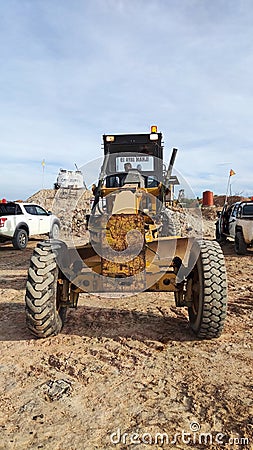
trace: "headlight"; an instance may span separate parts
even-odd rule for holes
[[[113,136],[106,136],[106,142],[114,142],[115,137]]]

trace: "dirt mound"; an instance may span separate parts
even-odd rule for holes
[[[76,200],[76,207],[82,209],[84,208],[89,209],[90,207],[90,199],[92,196],[92,192],[88,190],[84,189],[61,189],[57,190],[53,189],[44,189],[37,192],[28,198],[26,202],[34,202],[38,203],[47,210],[51,210],[54,214],[57,208],[57,204],[60,200],[64,198],[64,199],[69,198],[72,205]]]
[[[225,195],[214,195],[214,205],[217,207],[223,207],[224,203],[225,203],[226,197]],[[233,196],[229,196],[227,200],[229,205],[239,201],[247,201],[251,200],[247,197],[239,196],[235,195]]]

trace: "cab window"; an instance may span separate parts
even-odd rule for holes
[[[35,206],[36,214],[39,215],[48,215],[47,211],[43,209],[43,208],[39,206]]]
[[[239,206],[240,205],[235,205],[232,211],[231,215],[232,217],[236,217]]]
[[[28,214],[35,215],[36,215],[36,210],[34,206],[35,205],[24,205],[24,208]]]
[[[46,209],[45,211],[42,207],[35,205],[24,205],[24,207],[27,213],[33,215],[44,215],[44,216],[48,215]]]
[[[152,176],[148,176],[146,182],[146,187],[148,188],[157,187],[158,185],[158,179],[157,181],[156,177]]]
[[[253,216],[253,204],[248,204],[247,206],[246,204],[243,208],[243,215],[248,216]]]

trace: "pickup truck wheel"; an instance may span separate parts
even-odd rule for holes
[[[243,234],[241,231],[237,231],[235,237],[235,252],[240,255],[245,255],[247,252],[247,246],[244,240]]]
[[[59,269],[56,262],[56,255],[52,248],[50,241],[39,242],[35,249],[31,261],[28,276],[25,299],[26,307],[26,319],[27,325],[31,332],[38,337],[43,338],[57,334],[62,330],[66,315],[66,308],[61,306],[60,302],[62,295],[63,285],[58,283]]]
[[[28,240],[28,235],[25,229],[20,229],[16,231],[12,239],[12,243],[14,248],[19,250],[23,250],[26,248]]]
[[[227,238],[226,237],[223,233],[220,232],[219,225],[220,224],[216,223],[216,230],[215,234],[216,238],[216,241],[221,244],[226,242]]]
[[[226,316],[227,302],[227,287],[225,263],[223,253],[218,243],[211,241],[200,241],[196,244],[199,248],[199,255],[195,265],[188,279],[188,283],[191,283],[191,305],[188,309],[190,324],[192,329],[197,336],[202,339],[207,339],[216,338],[220,336],[223,329]]]
[[[53,239],[59,239],[60,229],[60,228],[59,224],[55,222],[56,223],[53,223],[51,230],[49,234],[49,237]]]

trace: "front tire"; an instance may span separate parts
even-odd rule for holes
[[[243,234],[241,231],[237,231],[235,237],[235,252],[240,255],[245,255],[247,252],[247,246],[244,239]]]
[[[14,248],[19,250],[23,250],[26,248],[28,241],[28,235],[25,229],[20,229],[16,231],[14,237],[13,235],[12,243]]]
[[[188,283],[191,283],[191,294],[192,292],[191,304],[188,308],[190,326],[198,338],[205,339],[218,338],[221,334],[223,329],[226,316],[227,302],[227,285],[225,263],[223,253],[218,243],[213,241],[199,241],[197,244],[199,255],[192,271],[188,279]]]
[[[26,322],[29,330],[39,338],[44,338],[58,334],[62,330],[66,315],[66,308],[61,306],[61,301],[63,285],[58,283],[59,269],[56,262],[56,255],[49,241],[39,242],[35,249],[31,261],[28,276],[25,299],[26,305]]]

